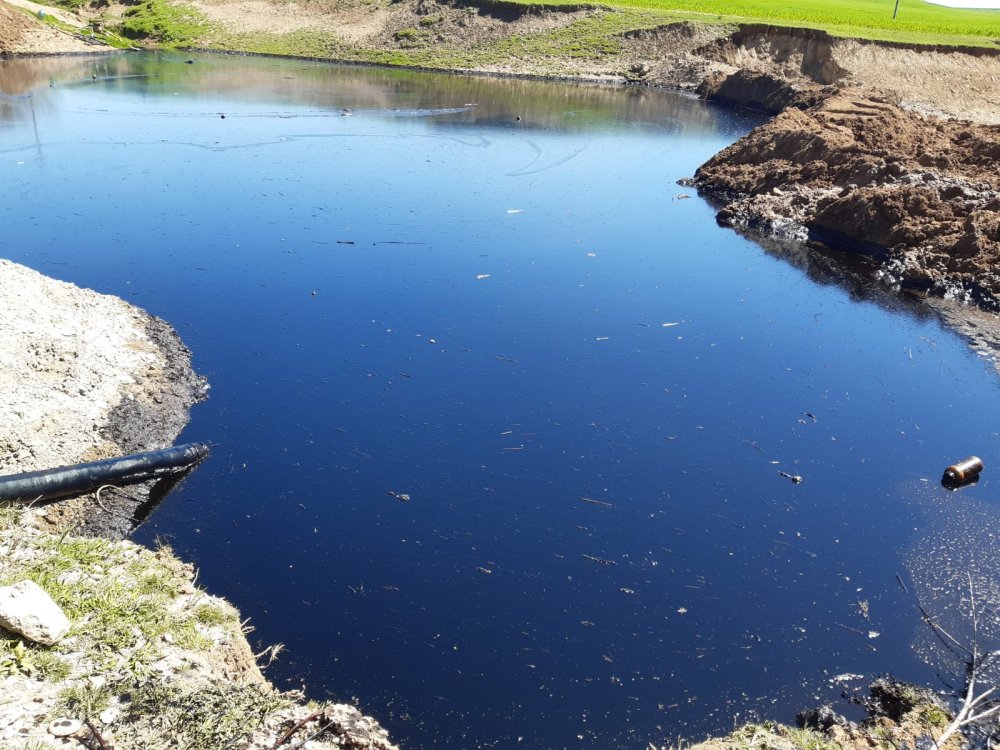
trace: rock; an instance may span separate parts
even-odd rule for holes
[[[0,626],[23,637],[28,640],[50,646],[58,642],[69,630],[70,622],[60,608],[43,589],[32,581],[23,581],[11,586],[0,588]]]
[[[59,737],[67,737],[75,734],[81,729],[82,725],[80,721],[68,718],[60,718],[53,721],[48,728],[48,732],[54,736]]]

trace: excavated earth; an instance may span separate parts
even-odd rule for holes
[[[817,241],[867,254],[880,261],[882,276],[891,284],[948,298],[973,301],[992,311],[1000,309],[1000,171],[1000,125],[983,125],[927,117],[901,108],[890,98],[837,87],[803,109],[788,107],[771,121],[716,156],[698,170],[695,183],[724,204],[717,217],[724,224],[793,239]]]

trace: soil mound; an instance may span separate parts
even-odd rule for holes
[[[810,239],[863,252],[882,261],[882,276],[900,287],[928,292],[948,298],[972,300],[991,310],[1000,310],[1000,277],[996,270],[1000,255],[1000,178],[995,167],[1000,155],[1000,127],[932,119],[904,110],[891,99],[849,90],[838,90],[805,109],[789,108],[702,166],[695,175],[697,184],[724,204],[718,216],[722,224],[800,240]]]
[[[7,54],[19,51],[24,37],[32,25],[31,21],[23,15],[0,1],[0,54]]]

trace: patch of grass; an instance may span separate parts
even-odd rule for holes
[[[826,736],[808,729],[800,729],[772,722],[765,722],[757,724],[746,724],[735,730],[728,738],[738,750],[789,750],[790,746],[796,750],[842,750],[840,745]]]
[[[773,3],[766,0],[615,0],[612,7],[700,14],[702,20],[716,22],[761,23],[822,29],[839,36],[930,44],[951,44],[995,47],[1000,39],[1000,10],[976,10],[954,9],[927,3],[922,0],[901,0],[897,17],[893,19],[894,0],[791,0],[781,3]],[[546,0],[549,5],[576,4],[576,0]],[[510,0],[536,5],[538,0]]]
[[[938,706],[928,703],[924,703],[918,710],[918,717],[921,723],[927,726],[937,728],[944,728],[951,722],[951,718],[945,710]]]
[[[213,646],[213,641],[206,633],[205,627],[230,627],[234,631],[239,629],[238,618],[226,609],[210,603],[178,609],[174,604],[189,584],[184,568],[165,550],[156,552],[92,538],[60,538],[48,536],[37,538],[32,562],[0,568],[0,586],[27,579],[34,581],[48,593],[64,611],[72,624],[71,632],[92,655],[98,665],[107,670],[121,669],[136,675],[147,673],[149,665],[160,657],[160,645],[169,640],[184,648],[205,652]],[[12,669],[31,674],[30,668],[57,676],[62,671],[55,660],[34,650],[17,662],[11,654],[6,662],[0,649],[0,670]]]
[[[7,531],[16,527],[21,519],[23,511],[19,506],[4,504],[0,504],[0,531]]]
[[[222,625],[230,619],[230,615],[221,608],[215,605],[209,604],[204,604],[197,607],[194,612],[193,619],[199,623],[204,625],[213,626]]]
[[[332,33],[316,29],[304,29],[285,34],[263,33],[221,34],[212,38],[211,45],[214,49],[281,56],[289,56],[309,58],[338,59],[343,57],[341,43]]]
[[[126,11],[117,30],[125,38],[157,43],[165,47],[176,47],[193,46],[197,44],[212,32],[213,28],[204,15],[192,8],[186,6],[173,4],[170,0],[147,0]]]
[[[513,36],[496,44],[495,49],[497,53],[523,58],[565,57],[575,59],[599,59],[618,54],[621,50],[623,34],[628,31],[652,28],[675,20],[675,16],[656,12],[647,12],[632,10],[600,11],[575,21],[564,27],[542,34],[521,35]]]
[[[0,676],[23,674],[31,677],[58,682],[69,676],[71,669],[70,665],[51,648],[38,644],[28,643],[18,638],[2,638],[0,642]]]
[[[123,686],[119,692],[128,701],[122,729],[117,732],[127,740],[132,731],[139,737],[155,736],[169,728],[172,746],[196,750],[214,750],[235,745],[236,740],[252,732],[261,725],[269,713],[286,705],[287,701],[272,691],[253,685],[210,684],[191,691],[154,681],[148,681],[143,683]]]
[[[96,687],[89,683],[83,683],[70,686],[63,690],[59,695],[55,710],[55,713],[81,720],[92,718],[109,706],[112,695],[111,689],[106,686]]]
[[[5,638],[0,640],[0,676],[23,674],[33,677],[49,678],[57,680],[65,679],[69,674],[70,666],[57,655],[44,646],[26,643],[19,638]]]

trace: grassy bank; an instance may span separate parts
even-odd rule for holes
[[[761,23],[822,29],[836,36],[936,45],[966,45],[1000,47],[1000,10],[962,10],[929,4],[923,0],[900,0],[898,11],[894,19],[895,0],[791,0],[785,4],[763,0],[616,0],[612,6],[664,12],[697,14],[706,20],[716,22]],[[551,5],[570,3],[574,0],[546,0]],[[535,0],[512,0],[536,4]]]

